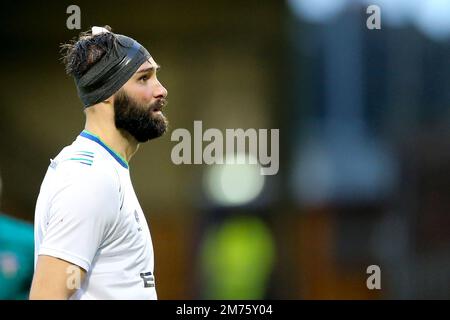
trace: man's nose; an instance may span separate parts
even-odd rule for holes
[[[166,88],[158,81],[157,88],[155,89],[154,96],[156,98],[166,98],[168,94],[168,92]]]

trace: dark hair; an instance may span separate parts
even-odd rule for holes
[[[66,73],[76,78],[78,78],[82,76],[112,48],[116,45],[117,40],[113,32],[103,33],[93,36],[90,30],[85,32],[81,32],[78,37],[65,44],[60,45],[62,57],[62,60],[65,66]],[[103,27],[109,31],[111,31],[110,26],[105,26]]]

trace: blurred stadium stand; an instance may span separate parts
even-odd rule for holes
[[[170,158],[170,135],[142,146],[131,163],[131,173],[136,191],[149,222],[155,250],[157,288],[160,299],[191,299],[208,297],[206,274],[215,270],[202,269],[202,255],[209,228],[239,214],[256,217],[262,220],[273,238],[273,264],[264,288],[255,290],[256,296],[278,299],[365,299],[450,298],[450,107],[450,48],[447,33],[433,34],[424,17],[416,23],[400,15],[409,7],[391,11],[389,1],[378,1],[382,11],[382,30],[366,29],[366,1],[254,1],[238,2],[201,0],[193,4],[177,1],[77,2],[81,9],[83,31],[94,25],[108,24],[117,32],[131,35],[144,44],[162,67],[159,78],[169,90],[167,114],[172,128],[192,128],[193,120],[201,120],[207,128],[280,128],[280,172],[275,176],[266,176],[260,193],[253,199],[238,205],[222,205],[210,198],[203,181],[209,169],[207,165],[174,165]],[[65,29],[67,1],[46,4],[10,2],[7,10],[2,10],[0,34],[9,48],[0,52],[3,62],[0,80],[0,163],[5,187],[1,210],[32,222],[39,187],[50,159],[82,130],[84,117],[72,80],[66,76],[60,62],[58,45],[76,36],[78,31]],[[382,290],[368,290],[366,268],[373,263],[381,267]],[[243,185],[237,177],[232,189]],[[447,6],[439,10],[450,15]]]

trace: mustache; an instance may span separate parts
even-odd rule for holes
[[[166,107],[168,103],[167,99],[165,98],[157,98],[159,99],[150,104],[150,108],[156,108],[160,109]]]

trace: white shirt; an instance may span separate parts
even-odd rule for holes
[[[35,267],[38,255],[48,255],[65,260],[82,268],[87,271],[86,278],[71,299],[157,299],[154,275],[154,256],[151,236],[145,217],[135,194],[131,181],[127,162],[123,159],[97,137],[84,130],[71,145],[64,148],[56,158],[52,160],[42,184],[36,206],[35,217]],[[70,280],[77,281],[73,276]],[[68,275],[73,273],[68,269]]]

